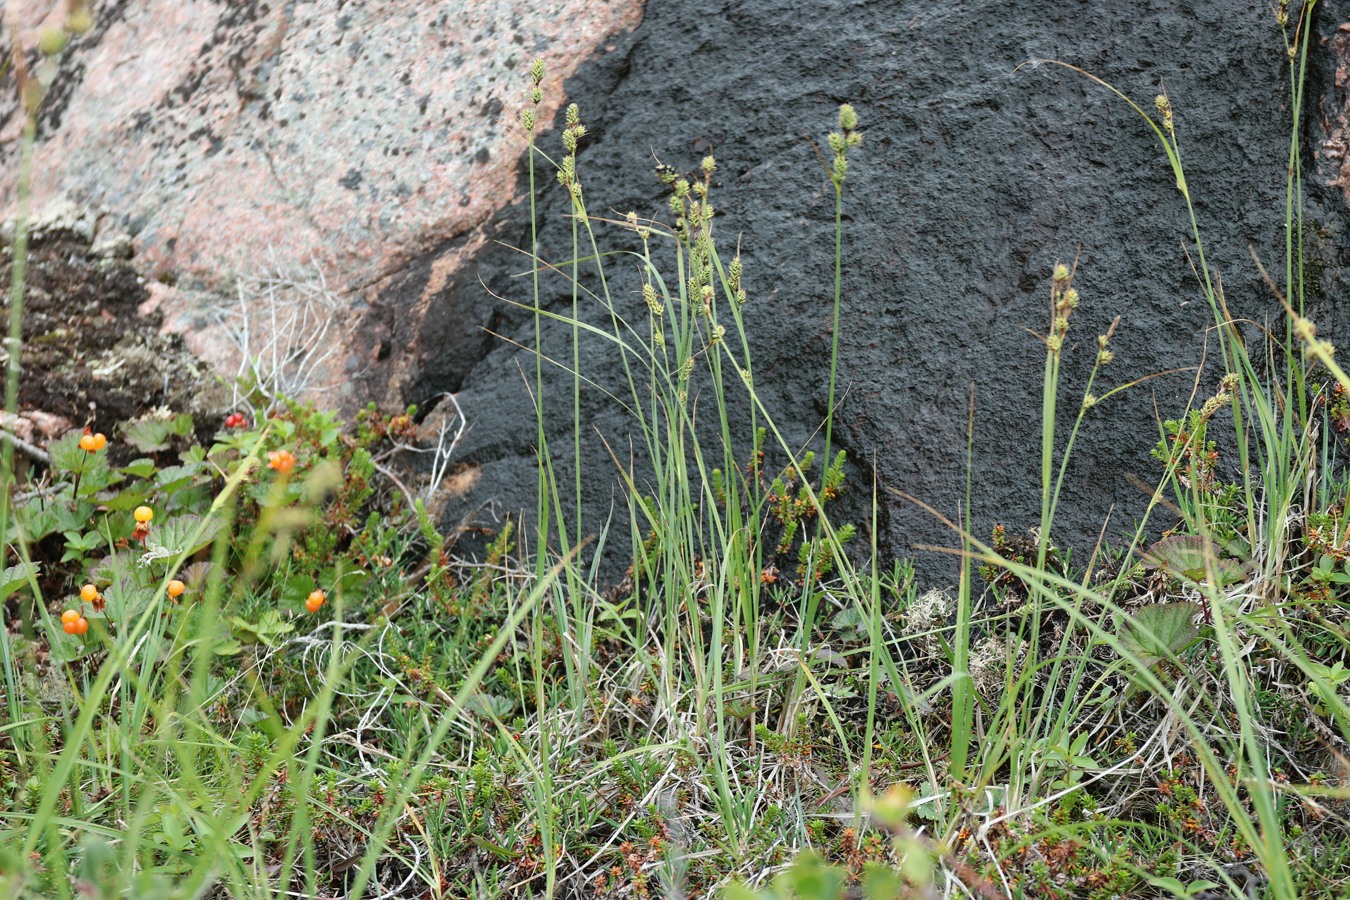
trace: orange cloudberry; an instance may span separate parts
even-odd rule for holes
[[[268,452],[269,467],[284,475],[289,473],[294,468],[295,462],[295,457],[290,451],[282,449]]]

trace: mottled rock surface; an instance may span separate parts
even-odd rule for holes
[[[1195,384],[1195,369],[1214,349],[1211,313],[1191,272],[1188,215],[1156,136],[1119,98],[1058,65],[1023,65],[1034,57],[1065,60],[1103,77],[1150,109],[1162,84],[1170,96],[1208,258],[1221,273],[1233,314],[1270,322],[1279,308],[1251,261],[1249,246],[1275,271],[1282,269],[1290,88],[1282,36],[1266,5],[1203,2],[1059,5],[993,2],[827,5],[809,15],[785,0],[649,4],[641,26],[613,53],[580,70],[565,86],[596,133],[583,144],[580,167],[592,209],[663,215],[663,188],[651,174],[653,156],[687,170],[713,150],[721,167],[715,182],[722,235],[737,235],[744,256],[759,387],[793,443],[806,444],[824,414],[829,360],[833,195],[817,154],[840,101],[855,103],[867,134],[847,181],[841,409],[837,434],[856,464],[841,519],[867,519],[872,459],[882,488],[881,543],[886,553],[905,554],[924,544],[954,545],[951,530],[885,489],[907,492],[955,518],[966,490],[966,411],[974,389],[972,522],[982,537],[999,521],[1017,534],[1039,521],[1039,439],[1043,345],[1028,331],[1046,331],[1051,266],[1076,259],[1083,302],[1069,336],[1064,373],[1065,429],[1083,391],[1098,335],[1119,315],[1114,361],[1093,391],[1167,372],[1101,404],[1086,417],[1069,468],[1055,536],[1084,553],[1103,530],[1113,542],[1130,533],[1148,498],[1135,479],[1154,484],[1161,473],[1150,455],[1162,418],[1180,414]],[[500,344],[462,382],[429,369],[418,396],[453,387],[473,424],[462,454],[482,470],[477,486],[453,516],[492,496],[505,509],[532,509],[534,420],[521,372],[532,371],[527,355]],[[1334,173],[1308,165],[1312,312],[1333,340],[1350,326],[1350,307],[1332,302],[1344,293],[1348,221]],[[1318,4],[1305,121],[1303,161],[1311,163],[1331,109],[1345,109],[1345,80],[1328,40],[1350,17],[1350,3]],[[525,301],[520,262],[507,250],[476,253],[470,271],[496,293]],[[564,196],[552,189],[542,209],[544,255],[558,262],[571,252]],[[624,418],[598,391],[588,391],[582,420],[627,453]],[[527,343],[532,324],[496,305],[492,328]],[[488,322],[467,278],[441,298]],[[501,218],[505,241],[520,246],[528,239],[519,209]],[[616,370],[614,357],[594,349],[582,367],[601,378]],[[594,508],[606,513],[617,490],[600,477],[592,480]],[[642,319],[632,279],[615,287],[626,314]],[[930,553],[922,564],[933,578],[953,578],[955,563]],[[587,470],[612,473],[614,464],[596,442]],[[565,283],[555,278],[548,289],[555,310],[570,303]],[[571,379],[557,371],[546,391],[565,400]],[[1217,387],[1211,372],[1199,381],[1201,401]],[[566,335],[556,334],[549,351],[565,355]],[[562,434],[570,426],[563,409],[552,424]],[[1230,454],[1220,474],[1236,474]]]
[[[512,109],[520,74],[533,56],[547,56],[556,74],[564,77],[615,33],[635,26],[642,10],[636,0],[535,2],[283,2],[279,0],[109,0],[95,4],[95,27],[71,48],[42,111],[35,194],[38,208],[59,195],[111,213],[135,238],[143,269],[188,287],[229,291],[233,277],[318,267],[357,311],[362,287],[395,277],[408,260],[448,241],[481,242],[475,231],[514,195],[520,140]],[[211,297],[187,289],[181,299],[165,298],[163,313],[206,356],[228,363],[227,344],[209,339]],[[13,149],[22,122],[10,90],[0,105],[1,138]],[[49,0],[25,0],[18,15],[32,37],[52,4]],[[368,343],[347,352],[348,375],[365,367]],[[0,193],[13,198],[16,166],[0,166]],[[542,112],[547,119],[563,97],[555,92]]]
[[[115,428],[157,406],[193,414],[199,421],[212,422],[226,410],[231,398],[215,372],[187,350],[180,335],[161,333],[159,316],[141,314],[148,295],[145,281],[128,257],[128,247],[115,240],[96,241],[96,217],[69,204],[55,204],[39,212],[31,222],[27,260],[20,401],[24,417],[37,427],[27,434],[21,422],[15,430],[27,440],[42,444],[71,428],[87,425],[113,434]],[[0,281],[8,287],[12,277],[12,222],[0,234]]]
[[[508,4],[145,2],[101,3],[97,28],[74,49],[42,122],[41,193],[102,205],[124,221],[152,272],[178,285],[159,289],[161,309],[203,347],[210,299],[277,251],[276,268],[317,266],[347,303],[343,402],[426,403],[454,391],[469,421],[447,520],[534,508],[534,420],[529,389],[531,318],[509,302],[527,303],[528,212],[515,112],[524,104],[529,57],[549,60],[544,117],[575,100],[590,131],[579,160],[592,210],[664,215],[664,189],[652,175],[654,157],[687,170],[714,151],[719,229],[743,248],[759,388],[793,444],[807,445],[824,415],[830,340],[833,196],[817,151],[841,101],[855,103],[867,136],[848,177],[839,439],[856,462],[841,518],[865,521],[872,460],[883,488],[905,491],[954,516],[966,491],[966,412],[974,389],[973,524],[982,536],[998,521],[1019,532],[1038,520],[1041,347],[1052,264],[1077,258],[1083,303],[1069,336],[1064,397],[1080,398],[1098,335],[1119,315],[1114,362],[1094,391],[1172,370],[1106,402],[1087,415],[1070,467],[1056,537],[1087,550],[1109,515],[1112,539],[1128,531],[1146,499],[1133,479],[1155,482],[1156,418],[1181,412],[1208,348],[1212,317],[1190,271],[1188,215],[1155,136],[1121,100],[1076,73],[1029,59],[1064,59],[1110,81],[1148,108],[1163,83],[1172,101],[1200,227],[1235,314],[1266,322],[1279,308],[1252,265],[1249,246],[1276,272],[1281,268],[1290,97],[1283,41],[1267,4],[1148,0],[1136,3],[823,3],[809,9],[785,0]],[[1310,309],[1332,341],[1350,325],[1350,306],[1332,303],[1346,288],[1346,38],[1350,1],[1317,5],[1304,138],[1315,278]],[[885,554],[954,541],[951,533],[919,507],[883,491],[879,533]],[[542,255],[559,263],[572,252],[566,199],[545,172],[540,201]],[[592,523],[598,526],[616,493],[611,460],[597,438],[586,449]],[[585,424],[626,452],[628,422],[601,390],[585,392]],[[582,359],[586,372],[612,388],[616,359],[594,344]],[[630,270],[613,284],[623,312],[641,318]],[[546,303],[558,311],[571,304],[566,282],[545,278]],[[566,400],[571,377],[552,369],[545,393]],[[923,564],[935,578],[951,578],[953,563],[929,554]],[[566,356],[567,330],[555,327],[545,350]],[[563,403],[549,412],[555,434],[571,427]],[[602,240],[631,247],[632,236],[602,227]],[[548,152],[558,153],[556,132],[540,132]]]

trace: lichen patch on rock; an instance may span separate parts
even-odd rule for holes
[[[180,336],[160,333],[158,313],[142,316],[139,309],[148,296],[144,279],[120,252],[123,243],[111,238],[96,239],[96,215],[71,204],[58,202],[34,218],[31,224],[25,291],[20,405],[25,421],[42,422],[54,417],[77,427],[88,423],[107,430],[159,405],[198,415],[214,415],[223,410],[230,397],[218,375],[187,351]],[[14,223],[10,221],[0,231],[3,246],[0,277],[7,286],[12,276]]]

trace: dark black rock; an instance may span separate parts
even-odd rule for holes
[[[1149,110],[1162,84],[1171,98],[1208,261],[1221,272],[1233,314],[1273,322],[1279,307],[1255,270],[1249,246],[1277,273],[1283,269],[1285,180],[1291,111],[1285,46],[1269,5],[1231,2],[894,3],[703,2],[651,3],[639,29],[565,85],[590,129],[578,163],[592,214],[664,215],[665,188],[653,177],[654,159],[689,170],[711,151],[719,162],[714,198],[723,248],[742,245],[759,388],[791,442],[805,444],[822,420],[828,379],[833,258],[833,193],[818,154],[842,101],[855,104],[867,140],[852,156],[846,194],[843,328],[839,367],[842,403],[835,435],[852,459],[851,491],[835,518],[866,524],[873,459],[882,486],[912,494],[955,518],[965,492],[967,407],[974,385],[973,523],[982,539],[997,522],[1019,533],[1038,522],[1043,344],[1028,331],[1046,331],[1051,267],[1079,259],[1076,286],[1084,297],[1066,344],[1060,435],[1067,435],[1101,333],[1119,315],[1115,355],[1094,392],[1174,368],[1089,412],[1072,459],[1054,537],[1081,553],[1090,550],[1105,522],[1110,541],[1130,533],[1148,498],[1132,478],[1154,484],[1161,473],[1148,452],[1158,438],[1157,417],[1180,414],[1206,351],[1214,358],[1213,317],[1191,272],[1188,214],[1157,137],[1123,101],[1081,75],[1034,58],[1062,59],[1108,80]],[[534,509],[533,358],[499,340],[479,362],[427,360],[408,400],[455,389],[472,425],[460,455],[483,470],[478,487],[447,514],[453,523],[490,499],[498,512]],[[588,531],[600,528],[615,501],[613,544],[627,547],[626,510],[599,432],[627,459],[629,420],[600,390],[587,389],[583,419],[588,435]],[[1346,201],[1313,179],[1309,207],[1320,276],[1311,311],[1334,342],[1350,314],[1330,303],[1344,285]],[[958,542],[931,514],[887,492],[879,537],[887,557]],[[1333,88],[1333,61],[1320,41],[1348,18],[1350,2],[1318,5],[1303,156],[1310,172],[1322,94]],[[560,263],[572,253],[566,199],[549,172],[541,171],[541,254]],[[513,250],[488,249],[478,267],[492,292],[524,304],[530,298],[525,260]],[[555,459],[570,458],[570,374],[551,368],[546,391]],[[532,343],[531,316],[498,302],[490,315],[508,341]],[[582,369],[611,388],[618,373],[616,355],[591,340]],[[622,311],[642,321],[633,265],[620,263],[615,286]],[[528,247],[528,209],[513,208],[497,226],[504,241]],[[952,582],[956,563],[932,553],[919,556],[928,581]],[[563,279],[546,278],[549,308],[563,312],[571,301]],[[554,325],[545,352],[564,362],[570,357],[567,331]],[[631,247],[632,235],[602,226],[603,243]],[[1200,401],[1217,386],[1208,372],[1199,385]],[[557,130],[545,136],[550,154],[561,155]]]

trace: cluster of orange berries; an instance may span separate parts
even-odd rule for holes
[[[319,588],[310,593],[305,603],[305,607],[310,614],[317,613],[327,600],[325,592]]]
[[[87,452],[96,452],[102,450],[107,444],[107,439],[105,435],[101,433],[90,433],[86,432],[81,437],[79,441],[79,448]]]
[[[269,467],[284,475],[290,473],[294,467],[296,461],[294,456],[290,451],[282,449],[268,452]]]
[[[61,617],[63,628],[66,634],[83,635],[89,630],[89,621],[77,610],[72,608],[64,611]],[[106,604],[105,598],[94,584],[84,584],[80,591],[80,597],[83,602],[91,605],[97,613],[102,613]],[[180,580],[174,579],[168,582],[166,589],[168,596],[176,602],[186,590],[186,584]]]
[[[67,609],[62,613],[61,622],[65,633],[75,635],[84,635],[89,629],[89,620],[76,609]],[[83,602],[92,605],[96,612],[100,612],[104,609],[105,599],[94,584],[85,584],[80,590],[80,597]]]
[[[67,609],[62,614],[61,619],[64,632],[73,635],[83,635],[89,630],[89,622],[87,618],[80,614],[77,610],[71,609]]]

